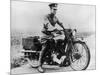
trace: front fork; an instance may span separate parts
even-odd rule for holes
[[[70,58],[74,52],[75,53],[77,51],[74,46],[73,42],[72,41],[68,41],[70,42],[66,43],[65,50],[66,56],[69,61],[70,59]]]

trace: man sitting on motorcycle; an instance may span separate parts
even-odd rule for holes
[[[57,8],[58,4],[56,3],[51,3],[50,5],[49,3],[50,10],[50,14],[46,15],[46,17],[44,19],[44,25],[43,23],[44,26],[42,31],[43,35],[43,38],[50,38],[48,37],[53,36],[52,32],[54,32],[58,31],[56,27],[56,24],[60,26],[60,27],[64,29],[63,25],[58,19],[56,16]],[[45,45],[43,45],[40,55],[39,60],[39,65],[38,69],[42,71],[43,71],[42,66],[43,63],[42,62],[43,55],[45,51]]]

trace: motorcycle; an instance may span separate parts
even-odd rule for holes
[[[32,67],[37,67],[39,66],[34,66],[33,64],[34,60],[38,60],[37,61],[39,60],[39,55],[42,49],[43,44],[47,45],[46,46],[46,50],[44,54],[42,59],[43,65],[52,65],[50,66],[54,65],[60,67],[66,67],[70,66],[72,69],[77,71],[78,70],[83,70],[87,69],[88,66],[90,62],[90,51],[88,47],[85,42],[77,38],[75,35],[77,31],[76,29],[64,29],[66,30],[61,30],[57,31],[56,35],[57,33],[58,35],[53,37],[53,36],[48,38],[45,40],[39,38],[39,36],[31,37],[28,38],[31,39],[29,43],[28,41],[28,44],[25,44],[26,39],[22,39],[24,40],[23,45],[24,52],[23,50],[22,52],[24,53],[25,59],[26,57],[28,61]],[[64,39],[59,39],[55,40],[54,38],[60,36],[60,35],[64,35],[65,36]],[[41,72],[40,70],[37,71]],[[44,70],[43,72],[45,72]]]

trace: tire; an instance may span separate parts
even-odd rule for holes
[[[71,68],[76,71],[78,71],[78,70],[86,70],[89,65],[90,62],[90,51],[87,45],[86,45],[86,43],[79,41],[74,42],[74,48],[76,48],[75,45],[79,44],[82,45],[82,47],[84,47],[84,51],[86,52],[86,58],[87,59],[84,66],[80,64],[80,66],[83,66],[82,68],[78,69],[75,67],[78,66],[78,64],[74,65],[75,63],[77,61],[77,62],[79,62],[79,60],[82,60],[81,58],[82,58],[83,55],[81,55],[82,54],[82,52],[80,53],[81,57],[77,60],[77,59],[75,59],[76,61],[74,61],[74,62],[72,61],[73,60],[73,52],[71,53],[70,61],[71,61],[71,65],[70,66],[71,66]],[[76,57],[79,58],[77,57],[79,53],[76,52]],[[75,58],[75,55],[74,58]],[[82,48],[83,49],[83,48]],[[79,50],[80,51],[80,50]],[[83,62],[84,63],[84,62]]]

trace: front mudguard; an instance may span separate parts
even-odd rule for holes
[[[74,45],[75,43],[79,43],[83,45],[86,45],[88,49],[88,46],[87,46],[85,41],[81,39],[76,39],[72,40],[72,41],[68,43],[67,52],[68,54],[72,53],[73,49],[74,49]]]
[[[82,38],[75,38],[73,41],[73,43],[79,42],[80,43],[86,44],[86,41]]]

